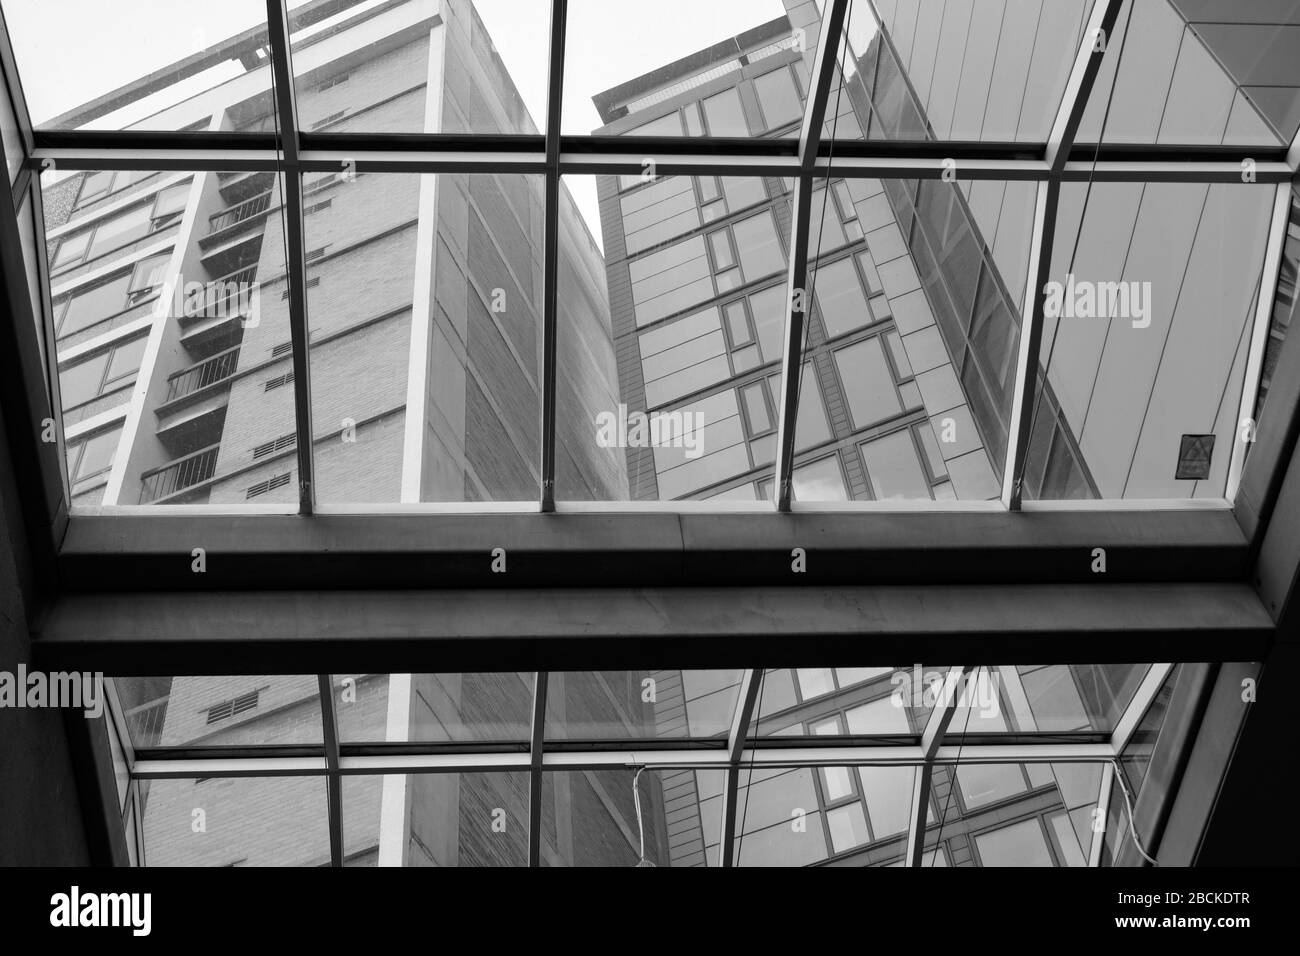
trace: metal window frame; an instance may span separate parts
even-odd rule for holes
[[[321,516],[315,502],[303,221],[302,174],[341,170],[422,173],[477,171],[542,174],[546,190],[540,488],[534,511],[563,511],[554,500],[559,187],[562,175],[639,173],[649,155],[659,175],[769,175],[795,178],[786,301],[807,282],[812,185],[828,176],[940,178],[950,157],[958,160],[964,178],[1038,182],[1032,274],[1041,278],[1049,264],[1059,185],[1065,182],[1240,182],[1243,159],[1255,159],[1257,182],[1279,186],[1255,329],[1255,344],[1276,296],[1276,259],[1287,224],[1281,197],[1300,175],[1300,136],[1283,150],[1204,149],[1182,157],[1161,149],[1078,151],[1074,141],[1101,61],[1089,48],[1097,29],[1112,29],[1122,0],[1096,2],[1047,143],[1009,146],[969,143],[821,143],[821,135],[849,0],[826,2],[799,140],[714,140],[564,136],[560,128],[567,0],[552,0],[546,133],[542,136],[356,136],[303,132],[298,127],[286,0],[267,0],[267,19],[280,129],[278,136],[211,133],[201,139],[164,133],[51,132],[32,129],[2,14],[0,18],[0,77],[10,97],[27,160],[11,187],[14,210],[31,200],[40,227],[39,171],[52,163],[64,169],[269,170],[282,174],[288,259],[301,515]],[[315,775],[329,781],[331,863],[342,866],[341,777],[350,774],[519,769],[530,771],[530,865],[540,865],[541,781],[550,770],[609,767],[680,766],[723,769],[727,774],[721,865],[732,865],[740,766],[817,766],[875,761],[920,767],[908,840],[908,863],[919,862],[924,842],[920,820],[932,767],[959,761],[1114,760],[1164,677],[1153,667],[1108,745],[1013,744],[955,749],[942,746],[951,704],[934,712],[919,747],[746,747],[763,672],[749,668],[724,750],[657,751],[615,746],[584,753],[547,752],[544,743],[547,674],[534,673],[533,726],[527,754],[418,753],[347,757],[341,752],[330,675],[320,675],[323,757],[138,759],[128,737],[123,742],[135,788],[140,780],[193,776]],[[1027,432],[1035,391],[1037,345],[1042,327],[1041,281],[1028,292],[1001,505],[1019,511]],[[791,307],[786,333],[775,489],[777,511],[790,512],[802,336],[806,312]],[[68,525],[68,483],[62,455],[48,449],[38,464],[47,496],[56,480],[63,494],[44,518],[57,548]],[[57,408],[57,375],[49,389],[33,380],[34,329],[18,330],[27,394]],[[179,521],[194,529],[193,512],[142,518],[159,526]],[[970,679],[972,664],[949,672],[953,687]],[[49,286],[41,254],[45,326],[50,313]],[[672,502],[639,510],[681,513],[693,510]],[[1248,374],[1240,405],[1244,410],[1255,390]],[[1252,634],[1263,629],[1249,622],[1240,626]]]
[[[722,826],[717,866],[737,866],[737,808],[742,768],[916,767],[904,866],[919,866],[924,855],[929,786],[934,767],[1005,763],[1100,763],[1110,772],[1125,740],[1168,675],[1169,666],[1153,667],[1127,705],[1115,734],[1105,743],[1027,742],[1021,737],[980,745],[944,746],[944,738],[964,692],[980,669],[973,664],[949,668],[940,702],[933,709],[918,744],[821,742],[816,746],[784,745],[776,738],[757,737],[756,711],[764,673],[759,669],[744,670],[728,734],[720,747],[703,748],[684,739],[679,747],[662,747],[643,740],[607,740],[592,748],[548,750],[545,746],[548,672],[533,672],[532,722],[527,747],[490,751],[437,742],[402,742],[396,746],[340,744],[333,674],[318,674],[322,745],[272,748],[243,745],[211,752],[182,747],[149,749],[142,754],[134,745],[116,688],[109,684],[106,696],[109,729],[118,728],[131,787],[150,780],[214,778],[315,777],[326,785],[331,866],[344,866],[341,794],[343,776],[397,774],[527,772],[530,777],[528,867],[541,867],[542,795],[545,773],[625,769],[630,773],[639,769],[724,771]],[[1104,815],[1108,790],[1104,782],[1099,799]],[[1089,866],[1100,864],[1095,845]],[[370,750],[366,754],[347,754],[342,751]],[[140,842],[139,831],[127,837]]]

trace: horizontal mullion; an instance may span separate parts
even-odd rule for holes
[[[353,149],[307,148],[297,164],[286,164],[273,148],[97,148],[40,146],[29,161],[33,167],[75,170],[280,171],[295,167],[305,172],[335,172],[346,169],[362,172],[467,172],[539,174],[545,171],[545,150],[483,152],[464,149],[400,150],[377,148],[373,145]],[[705,175],[794,176],[799,170],[795,156],[759,151],[743,154],[658,152],[640,149],[632,151],[562,151],[559,162],[561,175]],[[858,178],[955,178],[959,180],[1044,180],[1051,176],[1045,161],[888,155],[850,155],[818,156],[813,175]],[[1285,162],[1260,161],[1247,172],[1239,162],[1180,162],[1161,157],[1143,161],[1069,162],[1060,173],[1063,181],[1228,183],[1250,181],[1268,185],[1289,182],[1295,172]]]
[[[131,769],[135,779],[174,779],[291,776],[324,776],[329,772],[324,758],[287,758],[251,755],[242,757],[167,759],[138,759]],[[863,746],[780,747],[743,750],[740,757],[741,767],[782,768],[842,766],[917,766],[925,760],[920,746]],[[530,755],[468,752],[460,754],[401,754],[367,757],[341,757],[339,771],[345,776],[400,773],[515,772],[529,769]],[[541,760],[543,771],[561,772],[619,767],[726,769],[731,763],[725,752],[678,750],[630,750],[602,750],[579,754],[546,752]],[[1048,744],[1023,743],[1014,745],[939,748],[934,760],[941,764],[1107,762],[1114,759],[1114,751],[1106,744]]]

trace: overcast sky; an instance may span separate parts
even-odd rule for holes
[[[265,22],[265,0],[1,0],[11,35],[29,109],[37,125],[70,109]],[[601,125],[591,96],[783,14],[780,0],[570,0],[562,131],[586,134]],[[544,125],[550,4],[544,0],[478,0],[475,4],[539,129]],[[114,129],[243,72],[235,62],[168,89],[165,103],[152,98],[129,120],[111,116]],[[600,238],[594,177],[566,179],[595,237]],[[301,6],[307,0],[290,0],[290,8]]]

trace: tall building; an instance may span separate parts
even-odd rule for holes
[[[967,178],[955,159],[950,180],[827,178],[814,193],[809,279],[812,304],[799,391],[793,495],[800,500],[989,500],[1001,495],[1031,246],[1036,184]],[[1068,294],[1092,281],[1128,297],[1129,282],[1143,316],[1075,314],[1072,302],[1046,323],[1024,493],[1040,499],[1223,497],[1236,429],[1258,279],[1271,208],[1268,192],[1241,185],[1078,183],[1064,186],[1051,274]],[[706,425],[695,456],[673,448],[628,449],[633,497],[770,499],[783,344],[791,182],[777,178],[650,177],[599,177],[605,257],[623,401],[635,412],[697,414]],[[855,10],[846,29],[841,69],[830,95],[825,136],[837,143],[867,140],[1014,143],[1046,140],[1071,66],[1059,51],[1076,48],[1087,25],[1088,4],[904,4],[882,3]],[[814,3],[786,0],[788,14],[612,89],[596,98],[607,135],[785,137],[798,135],[820,16]],[[1099,81],[1104,95],[1093,96],[1078,139],[1130,143],[1133,128],[1179,143],[1208,126],[1181,97],[1197,95],[1222,107],[1225,143],[1278,144],[1286,141],[1211,57],[1203,34],[1186,30],[1177,5],[1160,2],[1123,12]],[[1203,72],[1204,91],[1176,91],[1163,120],[1150,124],[1165,94],[1139,82],[1154,47]],[[1164,234],[1180,215],[1180,245],[1171,250]],[[1190,442],[1206,451],[1194,466],[1185,460]]]

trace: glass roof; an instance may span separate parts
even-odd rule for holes
[[[1249,450],[1236,429],[1258,400],[1287,219],[1282,155],[1298,127],[1293,25],[1210,2],[918,3],[733,2],[661,8],[628,43],[626,4],[573,2],[554,29],[547,5],[496,0],[298,0],[282,5],[127,4],[55,20],[47,4],[3,0],[17,67],[5,104],[15,116],[6,156],[31,141],[46,260],[40,334],[57,352],[59,423],[72,513],[185,503],[223,512],[411,505],[520,511],[701,502],[714,509],[1035,507],[1087,501],[1227,505]],[[1192,169],[1154,148],[1174,145],[1275,151]],[[1035,162],[1077,142],[1090,161]],[[646,155],[607,143],[626,135],[651,144]],[[799,140],[808,113],[825,118],[816,138]],[[1127,148],[1116,171],[1095,141]],[[1048,286],[1030,291],[1049,241]],[[301,150],[307,166],[287,173],[286,157]],[[287,19],[290,48],[267,25]],[[722,151],[685,145],[722,138]]]
[[[917,666],[772,670],[765,672],[680,670],[551,673],[543,685],[530,673],[116,678],[109,698],[123,788],[132,788],[142,823],[138,835],[145,865],[326,865],[331,861],[330,822],[341,821],[343,865],[527,865],[532,851],[547,866],[618,865],[717,866],[725,831],[733,833],[732,865],[814,864],[901,865],[909,829],[920,826],[925,835],[920,865],[955,865],[974,835],[977,865],[1095,866],[1102,842],[1123,838],[1094,828],[1094,816],[1121,765],[1133,785],[1140,777],[1175,669],[1167,665],[945,667]],[[917,769],[929,763],[934,777],[919,825],[910,810]],[[998,827],[1011,818],[1035,821],[1034,827],[1004,835]],[[530,801],[540,801],[542,831],[529,833]],[[540,690],[545,691],[544,726],[531,726]],[[942,715],[949,723],[930,750],[925,743]],[[206,830],[192,830],[195,806],[203,808]],[[341,786],[337,804],[324,799],[334,780]],[[752,714],[743,732],[733,731],[742,711]],[[540,758],[539,789],[528,781]],[[332,688],[323,709],[320,686]]]

